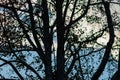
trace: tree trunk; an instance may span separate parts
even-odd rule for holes
[[[53,80],[52,77],[52,69],[50,61],[48,61],[47,63],[46,61],[45,68],[46,80]]]
[[[45,64],[45,68],[46,80],[53,80],[52,77],[52,66],[51,61],[52,63],[51,56],[52,50],[51,52],[52,48],[52,34],[51,36],[50,32],[49,28],[50,30],[49,22],[48,9],[47,5],[48,7],[47,0],[42,0],[42,6],[43,10],[42,14],[43,26],[43,37],[44,35],[43,40],[45,51],[45,56],[46,58],[44,64]]]
[[[62,6],[63,0],[57,0],[56,3],[57,18],[57,25],[56,23],[57,29],[57,41],[58,45],[57,50],[57,71],[56,80],[64,80],[64,60],[65,62],[64,57],[64,25],[62,15]]]

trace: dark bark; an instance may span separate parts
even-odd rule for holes
[[[64,61],[65,63],[64,54],[64,27],[62,15],[62,6],[63,0],[56,0],[56,7],[57,17],[56,21],[57,31],[57,41],[58,45],[57,50],[57,69],[56,80],[64,80]]]
[[[92,79],[90,80],[98,80],[100,76],[104,70],[105,67],[109,58],[109,57],[113,43],[114,43],[114,30],[112,20],[110,9],[109,3],[108,2],[104,2],[103,0],[103,4],[104,6],[107,19],[108,27],[109,31],[109,35],[110,37],[106,47],[106,51],[105,52],[102,60],[100,65],[97,70],[92,77]]]
[[[48,14],[49,16],[48,11],[47,4],[47,0],[43,0],[42,3],[43,12],[42,13],[43,27],[43,37],[44,35],[43,40],[45,50],[45,54],[46,58],[45,63],[45,68],[46,80],[52,80],[52,66],[51,61],[52,63],[51,59],[51,55],[52,51],[51,52],[52,48],[51,50],[52,46],[52,35],[50,33],[49,28],[50,30],[49,23],[49,18]]]

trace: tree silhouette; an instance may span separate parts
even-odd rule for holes
[[[120,18],[117,11],[111,9],[120,5],[119,1],[116,0],[116,2],[100,0],[101,1],[83,0],[38,0],[34,1],[30,0],[1,0],[0,5],[0,33],[1,37],[0,38],[0,60],[3,62],[0,64],[0,68],[8,64],[16,74],[14,77],[8,77],[10,78],[18,78],[22,80],[26,79],[55,80],[96,80],[100,79],[100,77],[104,75],[105,70],[108,70],[108,72],[111,70],[116,74],[112,73],[107,77],[113,80],[119,79],[118,72],[119,74],[119,60],[114,58],[114,54],[115,50],[119,51],[119,46],[120,36],[118,36],[119,30],[120,30],[119,26],[120,26],[119,22]],[[109,70],[106,66],[110,63],[111,66]],[[7,77],[1,74],[1,78],[3,79]],[[112,68],[116,68],[118,62],[118,70]]]

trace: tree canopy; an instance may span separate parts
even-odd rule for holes
[[[0,79],[17,79],[24,80],[28,79],[41,80],[98,80],[107,79],[115,80],[119,80],[120,70],[120,35],[119,37],[120,31],[120,0],[0,0],[0,72]]]

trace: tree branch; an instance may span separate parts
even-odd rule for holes
[[[12,63],[2,58],[0,58],[0,60],[4,61],[4,62],[9,64],[13,69],[17,75],[18,75],[21,80],[25,80],[24,79],[17,69],[16,68]]]
[[[92,77],[92,79],[90,80],[98,80],[98,79],[104,70],[105,67],[109,58],[110,53],[112,46],[114,42],[114,30],[112,20],[110,9],[110,6],[108,2],[104,2],[104,0],[103,0],[103,4],[104,6],[107,19],[108,26],[109,30],[109,35],[110,37],[106,47],[106,50],[103,57],[102,61],[97,70]]]
[[[88,0],[88,2],[86,8],[86,9],[82,15],[75,19],[76,20],[71,21],[71,23],[70,23],[66,26],[66,30],[67,29],[71,28],[71,25],[75,24],[77,22],[86,15],[89,9],[90,4],[91,0]]]

